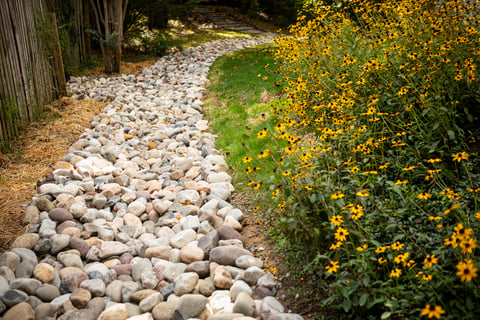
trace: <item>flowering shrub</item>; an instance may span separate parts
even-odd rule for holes
[[[257,189],[262,185],[269,189],[273,205],[269,212],[275,236],[291,245],[292,250],[298,250],[297,260],[316,276],[328,282],[328,296],[322,303],[337,308],[348,317],[366,319],[409,318],[478,319],[480,311],[474,304],[480,297],[478,270],[480,265],[477,243],[480,227],[478,149],[480,90],[477,67],[480,54],[479,2],[471,1],[387,1],[352,0],[343,10],[320,4],[305,8],[305,13],[291,29],[292,36],[277,38],[277,59],[282,62],[286,97],[272,110],[277,118],[276,125],[258,132],[258,138],[279,141],[279,147],[250,155],[245,163],[249,168],[266,167],[262,162],[275,161],[277,165],[269,180],[260,182],[252,178],[252,186]]]

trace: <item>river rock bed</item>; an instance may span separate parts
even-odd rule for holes
[[[263,263],[243,247],[242,225],[243,213],[228,202],[234,189],[225,159],[215,147],[215,136],[208,132],[208,122],[203,120],[201,99],[210,66],[217,57],[247,47],[272,41],[271,37],[219,40],[164,57],[137,76],[72,78],[67,86],[76,99],[90,98],[110,102],[54,167],[54,171],[37,185],[37,193],[25,210],[23,218],[28,227],[28,232],[15,240],[11,250],[0,255],[0,313],[3,319],[70,319],[161,320],[165,319],[266,320],[302,320],[300,315],[289,313],[273,295],[278,283],[273,275],[263,270]]]

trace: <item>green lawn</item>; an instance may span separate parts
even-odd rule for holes
[[[276,85],[281,76],[275,72],[278,66],[273,56],[275,48],[271,45],[263,45],[220,57],[212,66],[209,76],[210,84],[208,88],[208,97],[205,110],[213,132],[219,136],[216,144],[219,149],[227,155],[227,161],[233,169],[233,174],[237,177],[239,190],[242,191],[248,178],[244,172],[248,165],[242,161],[246,155],[258,154],[272,143],[269,139],[258,139],[257,133],[265,127],[264,119],[271,119],[270,111],[273,103],[278,103],[278,98],[281,94],[281,88]],[[272,120],[266,124],[274,124]]]

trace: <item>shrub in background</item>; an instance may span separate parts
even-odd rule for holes
[[[133,32],[137,29],[135,25],[142,21],[142,17],[146,18],[145,22],[149,29],[163,29],[167,27],[168,20],[174,18],[181,18],[190,13],[200,2],[200,0],[183,0],[179,1],[171,0],[133,0],[129,2],[127,13],[125,18],[124,31],[126,35],[131,28]]]
[[[274,208],[268,210],[274,236],[299,252],[289,252],[304,269],[329,282],[328,297],[322,303],[338,308],[344,318],[381,319],[416,318],[477,319],[480,311],[474,304],[480,297],[477,241],[480,225],[478,151],[480,87],[477,68],[479,60],[479,3],[466,1],[418,1],[388,0],[384,2],[353,0],[345,7],[333,7],[319,2],[309,7],[290,30],[293,37],[279,37],[277,57],[283,65],[286,101],[272,110],[278,119],[276,125],[259,134],[259,138],[286,142],[289,146],[252,155],[249,165],[261,167],[261,161],[275,161],[277,165],[269,180],[262,183],[270,192]]]

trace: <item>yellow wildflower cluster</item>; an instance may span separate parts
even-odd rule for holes
[[[480,259],[476,251],[480,222],[480,173],[474,168],[478,145],[470,139],[480,136],[476,124],[480,86],[477,66],[480,60],[480,3],[465,1],[350,0],[343,8],[329,6],[321,2],[307,2],[304,13],[290,29],[290,36],[278,37],[276,57],[281,65],[279,70],[284,76],[284,98],[273,105],[276,125],[257,132],[258,139],[269,137],[279,145],[242,160],[248,165],[247,174],[254,171],[252,161],[273,161],[275,168],[268,183],[270,200],[276,204],[272,214],[279,214],[272,219],[292,244],[300,242],[307,249],[305,255],[317,273],[335,279],[328,294],[337,305],[358,307],[358,318],[367,318],[364,306],[371,305],[369,312],[393,312],[398,318],[441,317],[447,313],[480,317],[480,311],[454,307],[444,311],[442,299],[452,299],[452,292],[463,291],[459,296],[480,297],[478,286],[461,286],[478,282],[477,272]],[[394,303],[375,305],[386,296]],[[347,290],[359,295],[353,298],[344,296]],[[352,286],[342,291],[341,286]]]

